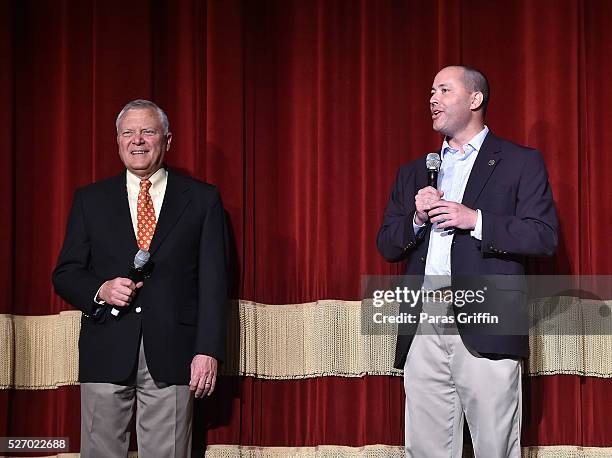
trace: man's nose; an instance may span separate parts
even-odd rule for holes
[[[431,106],[434,106],[438,104],[437,94],[435,93],[433,93],[430,98],[430,102],[429,100]]]
[[[143,137],[141,133],[135,133],[133,139],[132,138],[132,143],[139,145],[143,143],[144,141]]]

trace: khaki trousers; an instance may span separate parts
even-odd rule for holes
[[[491,360],[483,357],[465,346],[454,324],[420,324],[408,353],[404,369],[404,384],[406,396],[405,415],[405,445],[406,457],[419,458],[458,458],[462,457],[464,417],[468,422],[476,458],[520,458],[521,402],[521,362],[514,359]],[[450,304],[426,302],[422,310],[430,315],[453,314]]]
[[[191,456],[192,417],[193,398],[187,385],[170,385],[153,381],[146,362],[143,343],[141,339],[137,372],[135,382],[127,386],[108,383],[81,383],[81,458],[125,458],[128,453],[130,438],[129,428],[136,400],[136,427],[139,458],[183,458]]]

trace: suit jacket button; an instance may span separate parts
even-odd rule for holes
[[[424,263],[425,261],[426,263],[426,258],[423,256],[422,255],[419,259],[420,261]]]
[[[142,310],[140,306],[139,306],[135,308],[135,312],[137,313],[141,313],[141,309]]]

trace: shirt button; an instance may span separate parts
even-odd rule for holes
[[[137,313],[141,313],[141,309],[142,310],[140,306],[139,306],[135,308],[135,312]]]

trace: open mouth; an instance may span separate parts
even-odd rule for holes
[[[129,153],[132,155],[143,155],[149,152],[147,151],[149,150],[134,150]]]
[[[438,110],[433,110],[432,113],[432,119],[436,119],[441,115],[442,111]]]

